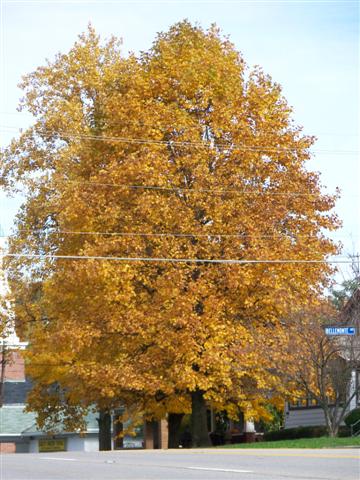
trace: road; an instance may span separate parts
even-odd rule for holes
[[[0,480],[186,480],[340,480],[360,480],[360,449],[287,450],[283,449],[203,449],[198,450],[155,450],[103,452],[89,453],[77,452],[1,455]]]

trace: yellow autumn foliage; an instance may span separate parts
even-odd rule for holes
[[[188,412],[191,408],[190,392],[201,391],[209,404],[235,418],[241,407],[250,418],[266,414],[262,406],[273,396],[286,391],[277,373],[283,362],[292,360],[286,348],[286,318],[304,304],[312,303],[327,282],[332,269],[327,264],[262,263],[228,264],[199,262],[203,259],[272,260],[322,260],[338,250],[325,234],[339,225],[331,211],[336,197],[322,193],[318,175],[306,169],[315,138],[303,135],[277,83],[259,68],[250,70],[229,40],[223,38],[216,27],[204,30],[185,21],[158,35],[150,51],[136,55],[123,56],[120,43],[112,38],[103,46],[91,26],[67,54],[59,54],[55,60],[24,77],[22,106],[35,116],[34,124],[9,146],[2,157],[1,180],[11,190],[22,184],[27,188],[26,202],[17,217],[16,230],[10,241],[11,253],[69,256],[195,259],[199,263],[158,261],[122,261],[101,259],[7,258],[7,264],[19,329],[31,342],[27,357],[29,372],[37,383],[30,397],[30,407],[36,409],[44,421],[52,414],[46,407],[48,386],[56,382],[62,387],[61,402],[70,405],[70,413],[92,406],[114,408],[120,404],[135,405],[158,418],[168,412]]]

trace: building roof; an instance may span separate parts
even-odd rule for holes
[[[33,412],[24,412],[25,405],[4,405],[0,410],[0,436],[18,435],[19,436],[25,435],[26,436],[36,435],[46,433],[38,431],[36,424],[36,414]],[[96,419],[98,415],[97,413],[89,413],[86,418],[87,424],[87,433],[98,433],[98,424]],[[58,432],[62,434],[66,432]]]
[[[27,428],[34,424],[35,420],[35,413],[31,412],[24,412],[24,405],[4,405],[0,410],[0,435],[21,435],[22,431]]]
[[[91,412],[85,417],[87,425],[87,433],[98,433],[98,423],[97,421],[98,413]],[[23,435],[28,436],[43,434],[46,432],[39,431],[36,425],[35,418],[34,414],[34,420],[32,423],[22,430]],[[78,432],[65,432],[60,429],[56,429],[56,434],[80,433]]]
[[[28,378],[26,381],[15,382],[7,381],[3,383],[3,406],[0,410],[0,436],[13,435],[23,435],[28,436],[33,435],[46,434],[38,430],[36,423],[36,412],[24,412],[26,401],[26,397],[32,386],[31,382]],[[87,433],[98,433],[98,423],[97,421],[98,413],[90,412],[86,415]],[[65,433],[60,426],[59,433]]]
[[[12,382],[8,381],[3,383],[3,404],[5,405],[20,404],[25,405],[27,395],[31,388],[31,383],[28,379],[24,382]]]

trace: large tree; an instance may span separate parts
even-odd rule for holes
[[[325,263],[290,263],[294,260],[323,260],[337,249],[323,232],[337,227],[337,219],[331,212],[335,198],[322,193],[318,174],[305,169],[314,138],[303,135],[294,122],[280,86],[258,68],[249,70],[236,48],[213,27],[206,31],[185,21],[158,35],[150,51],[136,55],[122,56],[119,43],[113,38],[103,46],[91,26],[70,51],[23,78],[23,106],[35,116],[34,125],[13,141],[2,157],[1,178],[8,189],[26,186],[26,200],[17,217],[16,229],[10,243],[10,253],[38,255],[42,257],[10,257],[6,260],[14,295],[18,321],[31,338],[29,360],[32,375],[43,388],[57,380],[69,397],[69,402],[112,408],[115,401],[136,402],[150,415],[161,416],[166,412],[181,413],[193,408],[193,444],[206,444],[204,411],[207,403],[236,415],[240,406],[251,417],[261,411],[261,402],[281,386],[265,351],[280,349],[271,338],[284,339],[282,320],[300,305],[310,302],[325,285],[331,270]],[[226,264],[206,262],[217,259],[255,260],[261,263]],[[32,404],[41,411],[41,397],[31,396]],[[145,260],[123,261],[103,257],[139,258]],[[183,259],[179,263],[162,259]],[[57,364],[50,370],[45,364]]]

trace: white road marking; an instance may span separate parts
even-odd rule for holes
[[[72,458],[56,457],[40,457],[40,459],[45,460],[52,460],[69,461],[77,461],[76,459]]]
[[[255,473],[252,471],[248,470],[230,469],[220,468],[200,467],[193,466],[189,467],[183,467],[190,470],[215,471],[213,472],[223,472],[242,473]]]

